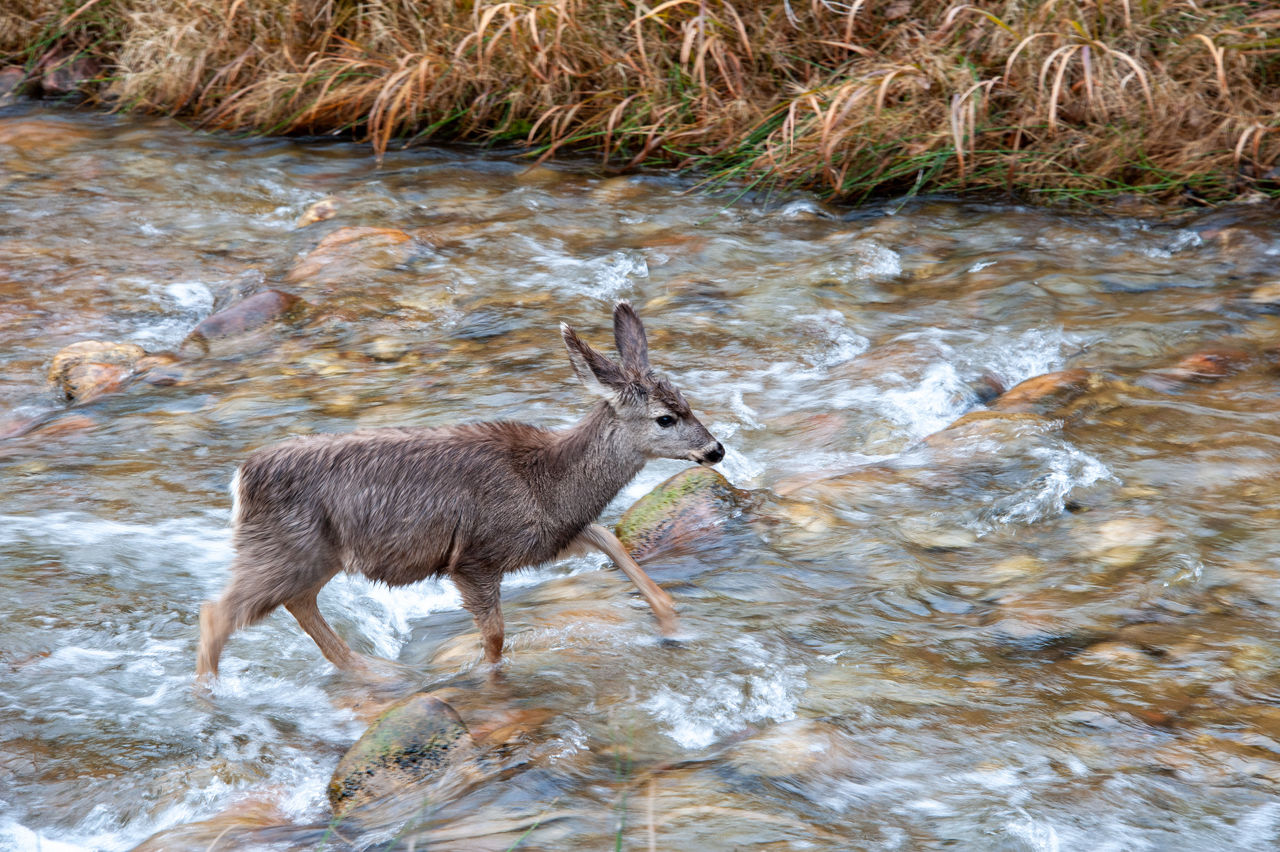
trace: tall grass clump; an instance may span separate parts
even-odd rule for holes
[[[527,144],[543,157],[570,150],[594,152],[613,168],[660,164],[697,169],[714,181],[813,189],[842,201],[910,191],[1006,190],[1039,197],[1099,197],[1125,192],[1216,201],[1259,190],[1276,193],[1280,172],[1280,14],[1270,3],[1175,0],[1013,0],[949,4],[926,0],[524,0],[520,2],[399,0],[8,0],[0,14],[0,57],[35,68],[51,50],[92,54],[104,69],[97,99],[120,107],[194,117],[206,127],[277,133],[351,133],[378,150],[427,138]]]

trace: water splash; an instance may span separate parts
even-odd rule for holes
[[[745,668],[723,673],[672,672],[670,681],[659,686],[656,692],[642,704],[671,739],[687,749],[705,748],[724,735],[740,730],[747,724],[769,721],[779,722],[794,718],[800,698],[807,685],[803,666],[777,663],[778,654],[753,637],[743,635],[735,640],[725,657]]]

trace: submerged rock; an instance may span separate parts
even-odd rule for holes
[[[708,467],[693,467],[680,472],[661,483],[627,510],[620,519],[615,530],[619,539],[635,558],[639,559],[671,550],[711,535],[728,520],[737,515],[748,502],[750,494],[732,486],[720,473]]]
[[[1254,360],[1253,355],[1240,348],[1220,347],[1203,350],[1184,357],[1170,367],[1150,371],[1154,381],[1147,383],[1159,390],[1167,390],[1180,383],[1208,383],[1232,376],[1249,368]]]
[[[1156,549],[1168,536],[1169,530],[1165,523],[1153,518],[1115,518],[1080,532],[1085,544],[1082,556],[1112,569],[1127,569],[1150,560]]]
[[[369,269],[383,269],[396,266],[409,258],[413,247],[412,236],[400,230],[374,227],[342,227],[325,236],[286,276],[286,281],[296,283],[328,283],[357,278]]]
[[[1044,374],[1027,379],[1002,394],[991,403],[990,407],[999,411],[1047,413],[1080,397],[1092,390],[1098,381],[1098,377],[1086,369],[1076,368]]]
[[[134,848],[132,852],[208,852],[212,850],[229,850],[239,848],[251,848],[262,841],[258,834],[263,829],[288,825],[288,817],[274,803],[247,798],[212,818],[184,824],[160,831]]]
[[[340,206],[339,200],[333,196],[329,196],[309,206],[296,223],[295,227],[300,228],[316,222],[328,220],[336,215]]]
[[[250,296],[206,318],[196,326],[183,342],[182,350],[207,355],[218,341],[243,335],[295,314],[305,307],[305,303],[298,297],[279,290],[269,289]]]
[[[97,341],[81,341],[65,347],[54,355],[47,376],[64,402],[82,403],[119,389],[135,371],[137,365],[147,354],[143,348],[135,344]]]
[[[441,772],[450,762],[471,752],[473,743],[467,728],[455,710],[447,703],[428,693],[417,693],[391,707],[379,717],[341,759],[328,786],[327,795],[335,815],[341,817],[363,804],[427,780]]]

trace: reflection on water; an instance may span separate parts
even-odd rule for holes
[[[391,152],[379,167],[355,145],[204,138],[168,124],[15,107],[0,113],[0,506],[0,846],[22,849],[129,849],[164,831],[148,848],[208,848],[222,834],[237,848],[675,849],[1267,849],[1280,840],[1279,481],[1280,228],[1271,209],[1222,211],[1168,222],[1074,216],[1009,206],[924,202],[840,214],[803,199],[783,205],[705,197],[666,177],[605,177],[452,151]],[[320,604],[357,650],[397,659],[409,674],[399,692],[436,687],[486,744],[483,760],[418,801],[394,802],[356,826],[330,827],[324,789],[336,761],[388,699],[336,675],[283,611],[231,639],[213,695],[192,692],[197,606],[223,586],[229,561],[227,481],[247,451],[291,434],[504,417],[562,426],[585,411],[557,337],[560,320],[606,340],[609,302],[627,297],[647,319],[653,351],[730,451],[721,468],[738,487],[777,489],[759,522],[647,566],[678,600],[685,636],[678,648],[660,645],[647,609],[603,559],[574,559],[508,579],[504,597],[511,659],[501,682],[477,674],[478,642],[451,586],[433,581],[393,592],[352,578],[333,582]],[[82,405],[60,403],[44,377],[54,353],[79,340],[130,342],[183,357]],[[300,296],[306,306],[194,351],[183,340],[202,319],[268,287]],[[682,465],[657,461],[619,496],[606,521]],[[328,197],[333,216],[298,227],[303,212]],[[1029,378],[1037,389],[993,398]]]

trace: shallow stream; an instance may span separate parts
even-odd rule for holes
[[[1183,850],[1275,848],[1280,841],[1280,227],[1274,209],[1245,208],[1168,220],[1070,215],[1014,206],[925,201],[843,212],[800,198],[783,202],[702,193],[666,176],[604,177],[573,165],[541,167],[462,150],[391,151],[379,165],[365,147],[332,141],[240,140],[196,134],[172,122],[106,117],[21,105],[0,111],[0,717],[0,849],[193,849]],[[376,694],[337,674],[285,611],[233,636],[211,694],[192,690],[199,604],[220,592],[230,560],[228,480],[248,451],[293,434],[501,418],[563,427],[587,410],[556,331],[562,319],[610,351],[609,306],[628,297],[648,324],[653,362],[670,374],[729,452],[720,468],[737,487],[785,492],[762,520],[645,564],[677,601],[685,636],[677,647],[659,644],[652,616],[624,577],[601,558],[573,559],[509,578],[503,590],[509,657],[501,680],[484,676],[476,633],[450,585],[430,581],[398,591],[339,577],[320,596],[321,609],[357,650],[399,661],[447,699],[489,744],[484,761],[356,829],[332,826],[324,789],[339,758],[393,694]],[[85,402],[60,400],[45,376],[55,352],[81,340],[128,342],[183,357]],[[271,287],[306,303],[253,331],[195,346],[183,340],[208,315]],[[1042,399],[987,410],[991,398],[1029,378],[1070,370]],[[652,462],[606,512],[606,523],[684,463]]]

